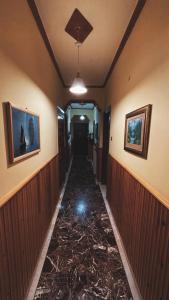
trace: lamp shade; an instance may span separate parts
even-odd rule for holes
[[[87,89],[81,77],[80,78],[80,73],[78,72],[69,90],[71,93],[79,95],[85,94],[87,91]]]

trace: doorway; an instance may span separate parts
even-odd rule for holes
[[[73,123],[73,151],[74,155],[87,155],[88,153],[88,137],[89,127],[89,123]]]
[[[103,184],[107,184],[107,180],[108,162],[109,145],[110,135],[110,124],[111,108],[109,107],[107,111],[104,113],[103,124],[103,150],[102,167],[102,182]]]
[[[57,107],[58,123],[58,145],[59,163],[59,183],[60,187],[62,186],[65,180],[66,173],[69,166],[69,160],[70,162],[69,155],[68,143],[67,130],[67,116],[63,110],[59,107]]]

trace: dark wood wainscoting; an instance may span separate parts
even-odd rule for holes
[[[58,155],[43,168],[21,189],[5,204],[0,208],[0,299],[5,300],[23,300],[28,290],[37,262],[50,222],[59,197],[58,160]]]
[[[109,163],[107,195],[108,201],[110,206],[118,228],[129,260],[142,296],[144,300],[165,300],[169,299],[169,210],[156,198],[124,168],[114,159],[109,154]]]

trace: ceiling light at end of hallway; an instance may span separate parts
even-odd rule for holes
[[[80,118],[80,120],[83,120],[81,121],[85,120],[85,116],[83,115],[81,115]]]

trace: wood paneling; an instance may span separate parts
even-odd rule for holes
[[[23,300],[28,290],[38,258],[55,208],[59,197],[58,174],[58,155],[43,168],[19,191],[0,209],[0,272],[0,299],[5,300]]]
[[[129,260],[142,296],[144,300],[165,300],[169,299],[169,210],[125,169],[114,159],[109,155],[108,185],[107,188],[107,197],[124,245]]]

